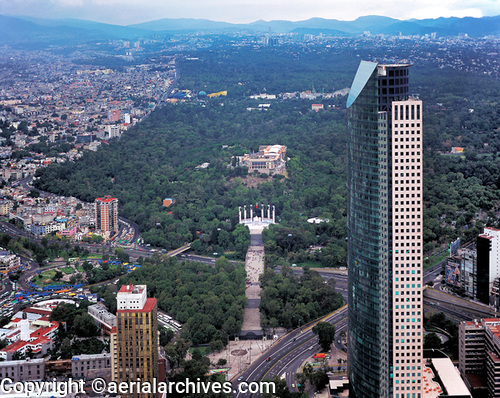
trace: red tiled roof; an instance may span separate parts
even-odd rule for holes
[[[96,198],[97,202],[98,201],[106,203],[113,202],[111,201],[117,200],[117,198],[113,198],[109,196],[104,196],[106,197]]]
[[[48,309],[37,308],[35,307],[31,307],[23,310],[23,312],[36,314],[43,315],[50,315],[52,311]]]
[[[2,349],[1,351],[11,353],[13,353],[17,351],[27,345],[29,343],[26,341],[19,340],[15,342]]]
[[[47,327],[42,327],[38,329],[30,334],[30,338],[39,338],[48,334],[52,331],[58,328],[58,326],[59,326],[57,322],[51,322],[51,326]]]
[[[117,313],[132,313],[143,312],[141,313],[151,312],[156,304],[157,301],[156,298],[148,298],[143,308],[139,310],[117,310]]]
[[[121,293],[132,292],[134,285],[124,285],[120,288],[119,292]]]

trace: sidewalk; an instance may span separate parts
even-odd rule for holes
[[[231,341],[225,349],[219,352],[212,353],[208,355],[211,363],[216,364],[220,358],[226,359],[227,363],[226,365],[220,366],[220,368],[230,368],[227,374],[227,380],[229,380],[245,369],[257,358],[265,354],[266,350],[275,342],[272,340],[242,340],[238,341]]]

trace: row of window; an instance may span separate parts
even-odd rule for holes
[[[400,76],[407,76],[409,75],[409,71],[408,66],[403,65],[401,66],[397,65],[395,69],[389,69],[389,67],[387,68],[388,74],[389,77]],[[380,66],[379,69],[379,73],[381,73],[380,70]],[[385,79],[379,79],[383,81]],[[395,67],[393,66],[392,66],[393,68]]]
[[[394,120],[398,120],[398,118],[401,120],[408,120],[406,119],[415,120],[420,120],[421,109],[420,104],[414,104],[410,105],[406,104],[404,105],[394,105]]]
[[[419,207],[401,207],[405,205],[399,205],[399,207],[395,207],[394,210],[396,212],[416,212],[421,211],[421,208]]]
[[[398,288],[405,288],[404,284],[399,284],[401,285],[396,284],[395,286],[396,290]],[[406,288],[410,288],[410,284],[408,284],[407,283]],[[415,284],[413,284],[412,283],[411,288],[415,288]],[[417,284],[416,288],[420,288],[420,284]]]
[[[417,239],[421,236],[419,235],[417,236],[406,236],[406,239]],[[405,239],[405,236],[395,235],[395,239]],[[397,233],[398,235],[399,230],[400,229],[395,229],[394,231],[396,235]],[[415,229],[411,229],[411,232],[414,233],[415,233]],[[405,231],[404,229],[401,229],[401,233],[404,233]],[[417,233],[420,233],[420,229],[416,229]],[[409,227],[406,231],[408,233],[410,232],[410,231]]]
[[[413,128],[415,127],[415,123],[410,123],[402,124],[404,123],[397,124],[399,123],[394,123],[393,126],[395,128],[399,127],[400,128],[405,128],[403,127],[409,128],[410,126]],[[416,127],[418,128],[420,127],[420,123],[416,123]],[[398,130],[395,130],[394,133],[398,134]],[[420,132],[420,130],[416,131],[419,132]],[[403,133],[405,132],[400,132]]]
[[[411,274],[420,274],[421,270],[419,269],[415,270],[412,270]],[[415,264],[406,264],[407,267],[415,267]],[[398,264],[398,266],[405,267],[405,264]],[[404,270],[401,270],[401,275],[405,274]],[[396,269],[395,274],[398,275],[399,271],[397,270]],[[406,274],[408,274],[411,272],[408,270],[407,269]],[[416,264],[416,266],[420,266],[420,264]],[[409,278],[408,279],[409,281]]]
[[[409,84],[409,80],[406,76],[406,78],[404,78],[398,79],[400,78],[392,79],[380,79],[380,84],[381,86],[385,86],[390,85],[388,86],[401,85],[407,85]],[[399,72],[398,70],[395,72]],[[390,75],[391,77],[394,75]],[[395,76],[399,76],[399,73],[398,75]],[[404,74],[400,75],[403,76],[403,75]]]
[[[418,186],[416,190],[415,187],[416,186],[411,186],[407,185],[402,187],[395,186],[394,189],[396,191],[400,190],[401,191],[412,191],[419,190],[419,188]],[[407,196],[408,198],[408,193]]]
[[[2,371],[0,371],[0,379],[2,379],[10,376],[10,377],[14,378],[15,377],[15,373],[13,369],[10,375],[8,370],[7,370],[4,375]],[[30,369],[27,374],[29,376],[33,375],[32,374],[32,372]],[[20,376],[23,376],[23,373],[22,368],[19,373]],[[40,375],[40,371],[38,368],[36,374],[39,375]]]
[[[421,368],[420,366],[414,367],[416,366],[412,366],[411,369],[410,368],[410,366],[404,367],[406,366],[402,366],[401,368],[399,367],[395,367],[396,371],[400,370],[420,370]],[[419,334],[420,336],[420,333]]]
[[[396,296],[401,295],[399,296],[410,295],[420,294],[421,292],[421,290],[414,290],[410,291],[402,290],[397,290],[394,292]],[[397,297],[396,300],[397,302]],[[403,301],[403,298],[402,299]]]
[[[414,137],[411,137],[411,141],[409,137],[406,137],[406,140],[403,138],[400,139],[399,142],[419,142],[420,140],[420,136],[415,139]],[[398,142],[398,138],[397,137],[393,140],[396,142]],[[395,147],[397,150],[397,145]]]
[[[402,226],[406,225],[404,224],[406,223],[402,222],[399,224],[396,220],[395,225],[396,226],[400,225]],[[420,221],[418,221],[417,220],[416,225],[420,225]],[[408,226],[411,224],[409,222],[406,222],[407,227]],[[415,222],[412,222],[411,225],[415,225]],[[409,232],[409,229],[407,229],[406,232]],[[404,232],[404,230],[401,230],[401,232]],[[413,228],[412,231],[413,232],[414,232]]]
[[[397,87],[391,87],[388,89],[384,87],[378,90],[379,94],[383,96],[389,94],[389,95],[400,94],[406,94],[410,91],[409,90],[408,86],[401,86]],[[382,97],[381,99],[383,103],[388,103],[387,99]]]
[[[416,352],[417,347],[420,347],[419,350],[421,350],[421,348],[420,346],[407,346],[406,349],[410,351],[398,352],[394,352],[394,355],[397,357],[401,357],[408,356],[406,357],[415,356],[420,356],[421,353],[420,352]],[[403,350],[406,348],[402,347],[401,349]],[[399,349],[399,347],[396,347],[396,349]]]
[[[401,145],[400,144],[399,149],[410,149],[410,145],[408,144],[405,145],[407,146]],[[420,145],[418,144],[415,146],[413,143],[411,146],[411,149],[415,149],[415,148],[419,149],[420,147]],[[397,143],[394,147],[394,149],[398,149],[398,145]]]
[[[410,300],[410,298],[401,298],[401,301],[399,298],[395,298],[395,302],[409,302]],[[420,302],[419,298],[418,300],[418,297],[416,301],[415,298],[411,298],[411,300],[412,302],[417,301],[415,302]],[[414,291],[413,293],[415,293]]]
[[[420,249],[416,250],[412,249],[411,252],[412,253],[419,253],[421,252]],[[402,255],[405,251],[403,248],[401,251],[401,253]],[[395,250],[395,253],[398,254],[399,254],[399,250]],[[409,254],[410,252],[410,250],[406,250],[406,253]],[[395,257],[395,261],[398,261],[398,257]],[[404,259],[403,257],[402,260]]]
[[[404,158],[400,159],[396,158],[394,159],[394,163],[415,163],[415,162],[419,163],[420,161],[420,159],[411,158],[407,157],[404,157],[405,156],[404,153],[402,151],[401,155]],[[407,154],[409,154],[408,151]],[[407,155],[406,156],[410,156],[408,155]]]
[[[419,373],[406,373],[406,377],[408,378],[411,377],[415,377],[415,376],[419,377],[422,375]],[[405,377],[405,373],[399,373],[401,374],[396,373],[395,376],[397,377],[402,376],[400,377]]]
[[[415,361],[417,360],[413,359],[400,359],[402,360],[398,360],[394,361],[398,364],[400,363],[404,364],[402,363],[409,363],[407,364],[411,363],[415,364],[416,363],[420,363]]]
[[[406,281],[410,281],[410,277],[404,278],[406,277],[402,277],[400,278],[396,277],[395,280],[397,283],[399,280],[403,282],[406,280]],[[413,278],[412,276],[411,281],[415,281],[416,278],[414,276]],[[417,278],[418,279],[416,280],[420,280],[420,278]],[[408,266],[410,266],[409,263]],[[413,308],[415,308],[414,306]],[[418,308],[420,308],[419,306]],[[409,309],[409,306],[408,307]]]

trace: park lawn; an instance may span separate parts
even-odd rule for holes
[[[90,254],[87,256],[81,258],[84,259],[99,259],[103,256],[99,254]]]
[[[66,274],[73,274],[75,271],[73,267],[67,266],[68,267],[61,268],[60,271]]]
[[[304,261],[306,262],[301,262],[297,263],[297,266],[300,267],[305,268],[303,267],[316,268],[333,268],[331,267],[327,267],[323,266],[320,262],[314,261]]]
[[[57,271],[57,270],[52,269],[50,270],[44,271],[40,274],[38,274],[42,276],[42,279],[52,279],[55,275]]]
[[[67,282],[59,281],[55,281],[52,279],[54,276],[56,272],[56,270],[49,270],[38,275],[42,275],[42,279],[37,277],[33,278],[33,282],[38,286],[43,288],[43,287],[51,285],[60,285],[67,284]]]

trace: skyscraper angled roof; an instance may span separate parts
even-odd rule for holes
[[[349,108],[354,102],[363,89],[376,67],[377,67],[378,63],[366,61],[361,61],[351,87],[347,101],[346,107]]]

